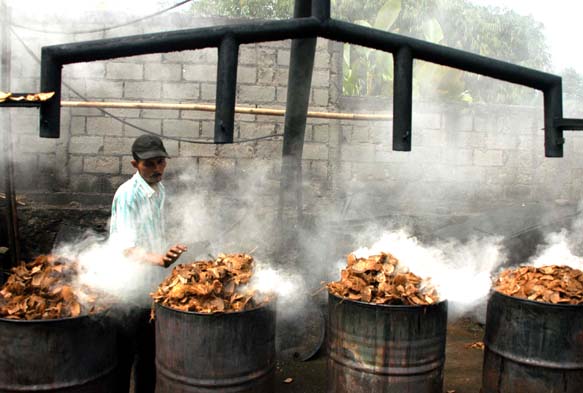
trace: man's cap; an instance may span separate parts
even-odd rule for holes
[[[136,138],[132,146],[132,153],[140,159],[144,159],[142,160],[158,157],[169,157],[168,153],[167,153],[162,141],[159,137],[154,135],[145,134]]]

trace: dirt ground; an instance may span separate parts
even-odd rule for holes
[[[448,330],[446,346],[445,378],[443,393],[479,393],[481,384],[481,371],[483,356],[483,351],[479,349],[468,348],[472,344],[482,340],[484,331],[481,326],[469,320],[462,319],[448,325]],[[288,361],[278,361],[276,373],[276,393],[326,393],[326,354],[320,354],[316,357],[306,362]],[[289,378],[293,378],[290,383],[283,382]]]

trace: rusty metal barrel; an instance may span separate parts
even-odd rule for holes
[[[114,391],[117,364],[116,341],[116,333],[109,318],[102,314],[50,320],[20,320],[0,319],[0,393],[30,392],[73,393],[95,393],[110,392]]]
[[[405,305],[381,305],[343,299],[329,292],[328,311],[328,388],[328,393],[374,393],[378,392],[397,393],[441,393],[443,386],[443,369],[445,361],[445,349],[447,325],[447,302],[443,301],[430,305],[409,306]]]
[[[583,305],[569,305],[545,303],[512,297],[493,290],[488,302],[484,343],[485,343],[482,388],[482,393],[550,393],[580,393],[583,388]]]
[[[184,312],[156,304],[156,393],[270,393],[274,392],[276,314],[274,303],[253,309],[240,312],[210,314],[193,312]]]

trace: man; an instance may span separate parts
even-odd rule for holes
[[[168,154],[160,138],[152,135],[140,135],[132,145],[132,166],[138,171],[117,189],[113,200],[110,227],[110,241],[123,250],[123,254],[130,259],[147,265],[145,277],[136,277],[140,280],[137,300],[121,328],[119,345],[120,367],[120,392],[128,393],[131,366],[135,361],[134,374],[134,393],[154,392],[155,382],[155,358],[154,327],[149,321],[150,307],[149,292],[153,291],[163,278],[164,269],[174,263],[187,248],[180,243],[167,248],[165,235],[164,212],[165,189],[161,182],[167,163]]]

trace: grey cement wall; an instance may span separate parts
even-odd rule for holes
[[[464,105],[439,102],[414,102],[412,152],[396,152],[391,149],[391,122],[370,122],[308,119],[304,148],[304,207],[306,212],[344,219],[363,219],[398,213],[470,214],[491,206],[542,201],[577,203],[583,190],[583,160],[578,156],[583,150],[583,137],[566,132],[565,158],[545,159],[541,100],[534,107],[524,107],[489,104]],[[14,109],[10,112],[15,149],[18,193],[75,195],[79,201],[99,193],[108,202],[116,188],[132,174],[130,146],[139,131],[110,117],[96,109],[64,109],[62,113],[61,139],[55,140],[38,138],[38,112],[33,109]],[[63,81],[89,100],[200,103],[215,103],[216,49],[177,53],[155,54],[64,66]],[[261,184],[253,187],[263,207],[276,208],[283,139],[276,139],[222,146],[193,144],[170,139],[164,141],[172,157],[166,182],[175,190],[196,189],[233,198],[244,190],[246,175],[261,175]],[[290,49],[290,41],[242,45],[239,57],[237,105],[285,109]],[[310,110],[356,112],[376,110],[390,111],[391,103],[389,98],[351,99],[341,95],[341,44],[319,39],[310,100]],[[131,123],[168,137],[212,141],[214,113],[177,110],[106,109],[111,113]],[[104,33],[56,36],[16,30],[38,57],[43,45],[231,22],[212,20],[198,20],[179,15],[173,15]],[[14,36],[11,91],[37,91],[39,87],[39,66]],[[283,133],[283,117],[236,115],[235,139]],[[102,27],[126,19],[106,14],[107,23],[99,22],[102,18],[94,14],[82,28]],[[81,100],[69,89],[64,87],[63,100]],[[37,19],[28,23],[40,25],[44,21]]]

